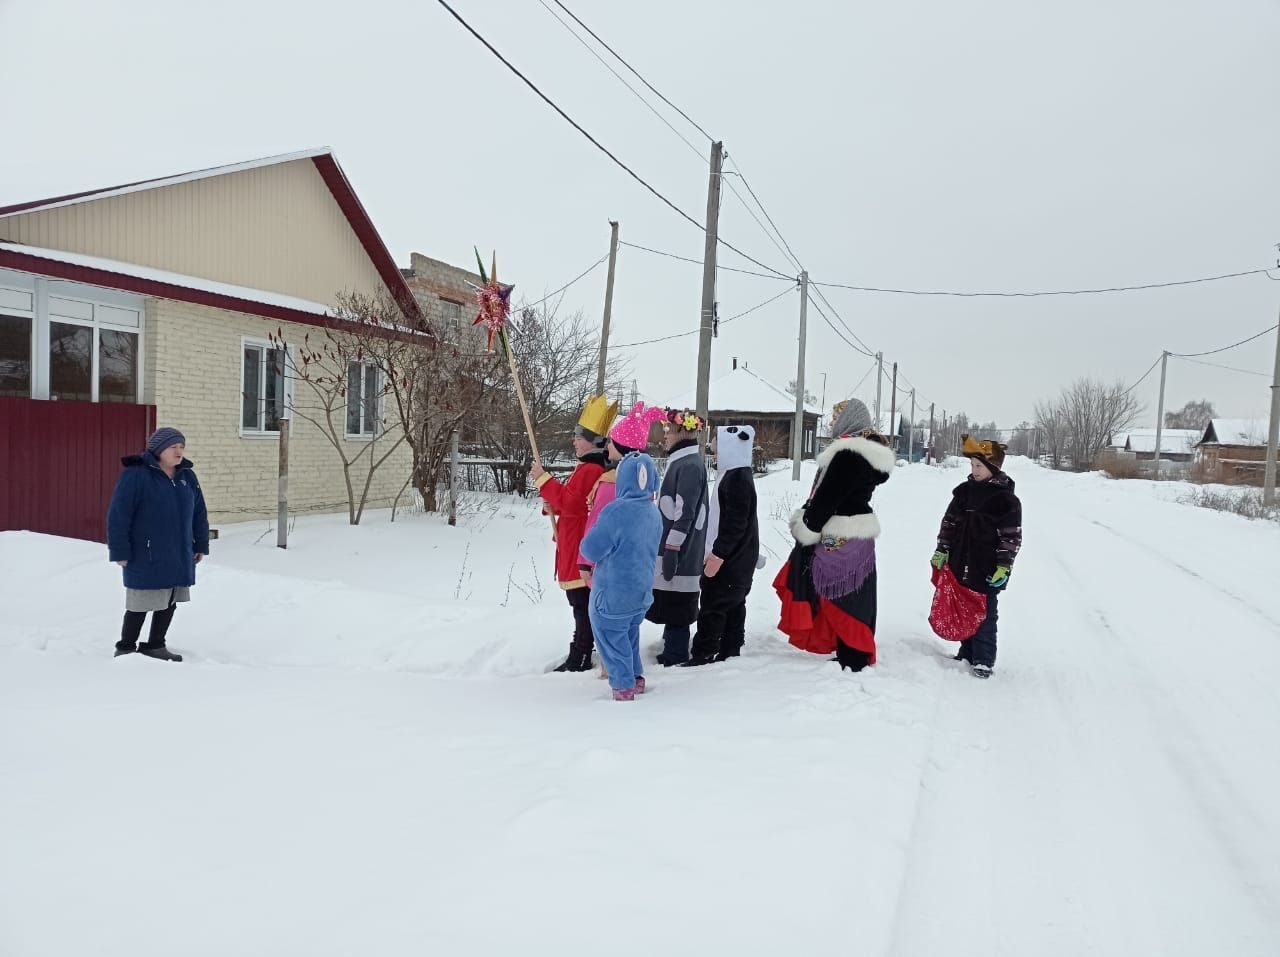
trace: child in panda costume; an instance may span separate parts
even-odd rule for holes
[[[839,435],[818,458],[818,472],[807,503],[793,514],[790,527],[796,544],[773,584],[782,604],[779,628],[797,648],[818,654],[834,654],[842,669],[858,671],[876,662],[875,628],[877,612],[875,542],[881,528],[870,504],[875,489],[888,479],[897,459],[885,438],[872,431],[865,406],[853,399],[842,413],[835,434]]]
[[[711,448],[716,461],[717,481],[710,509],[697,629],[692,643],[691,656],[684,666],[699,666],[739,656],[745,640],[746,599],[750,591],[760,552],[756,493],[752,469],[754,429],[744,426],[719,426]]]

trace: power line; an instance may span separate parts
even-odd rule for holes
[[[1134,291],[1173,287],[1212,282],[1267,273],[1265,269],[1251,270],[1185,280],[1111,287],[1084,289],[1017,292],[971,292],[940,290],[920,290],[864,286],[850,284],[810,281],[814,285],[863,292],[921,296],[936,296],[970,298],[987,297],[1026,298],[1050,296],[1074,296]]]
[[[546,0],[539,0],[540,4],[586,49],[636,97],[648,109],[699,157],[705,167],[706,160],[701,151],[695,146],[678,130],[637,90],[622,76],[562,18],[547,4]],[[566,12],[590,32],[575,15],[566,9]]]
[[[702,329],[697,328],[692,330],[653,339],[615,345],[611,347],[617,349],[635,347],[663,342],[698,334]],[[719,322],[722,326],[744,317],[776,301],[786,295],[794,291],[794,288],[788,288],[746,310]]]
[[[1171,356],[1187,362],[1209,367],[1258,377],[1266,379],[1272,379],[1272,374],[1268,373],[1264,373],[1222,365],[1171,353]]]
[[[1217,349],[1202,352],[1186,354],[1170,353],[1170,355],[1180,358],[1191,358],[1212,355],[1232,349],[1262,337],[1277,329],[1277,325],[1273,325],[1250,337]]]
[[[715,140],[707,131],[667,98],[651,84],[619,54],[559,0],[553,0],[556,4],[642,82],[647,88],[678,113],[688,122],[697,129],[710,141]]]
[[[522,304],[518,309],[534,308],[541,305],[560,293],[566,290],[588,275],[609,259],[607,254],[594,263],[586,270],[570,281],[561,287],[546,295],[542,299],[530,304]]]
[[[818,302],[810,294],[809,301],[827,325],[843,342],[855,351],[865,356],[874,358],[876,354],[868,350],[857,345],[846,336],[831,320]]]
[[[1161,362],[1163,355],[1156,359],[1148,369],[1141,377],[1123,392],[1119,395],[1123,396],[1127,395],[1136,389],[1151,373]]]
[[[702,266],[702,260],[683,256],[665,251],[620,240],[619,245],[647,252],[656,255]],[[776,273],[764,273],[716,264],[718,270],[731,272],[776,280],[782,279],[790,283],[794,282],[794,277],[790,277]]]

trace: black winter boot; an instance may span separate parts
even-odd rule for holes
[[[183,660],[182,656],[171,651],[164,646],[149,646],[145,644],[138,647],[138,653],[159,660],[175,662],[180,662]]]
[[[712,664],[720,659],[713,653],[707,653],[703,654],[696,654],[680,664],[680,667],[697,667]]]
[[[135,653],[137,650],[136,646],[130,646],[122,647],[117,645],[114,651],[113,657],[117,657],[128,654]]]
[[[554,673],[577,673],[590,671],[593,667],[592,655],[590,651],[583,653],[571,648],[568,657],[561,665],[554,669]]]

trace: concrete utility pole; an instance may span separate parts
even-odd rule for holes
[[[907,460],[910,465],[912,458],[914,447],[914,437],[915,417],[916,413],[915,406],[915,389],[913,388],[910,393],[911,397],[911,407],[910,420],[908,424],[908,455]]]
[[[456,526],[457,512],[457,497],[460,467],[459,430],[455,429],[451,431],[450,442],[450,453],[448,518],[447,522],[449,526]]]
[[[928,463],[931,464],[936,458],[936,442],[935,429],[936,425],[935,412],[935,403],[930,403],[929,446]]]
[[[805,359],[807,339],[807,318],[808,276],[807,271],[802,271],[800,277],[800,310],[796,388],[796,407],[792,433],[792,481],[800,480],[800,469],[803,452],[805,380]]]
[[[619,222],[610,221],[611,231],[611,240],[605,300],[600,347],[599,364],[596,387],[596,395],[604,395],[605,391],[607,356],[615,278],[615,272],[619,233]]]
[[[1161,361],[1161,371],[1156,431],[1154,470],[1154,478],[1159,481],[1161,458],[1165,395],[1168,351],[1163,351]]]
[[[714,327],[716,268],[718,245],[718,221],[720,202],[723,143],[719,141],[712,143],[706,216],[701,311],[696,390],[696,413],[705,420],[709,411],[709,389],[711,362],[711,349]]]
[[[878,431],[881,427],[882,392],[883,370],[883,356],[882,352],[878,352],[876,356],[877,366],[877,382],[875,406],[875,427]]]
[[[1274,370],[1273,377],[1268,439],[1264,477],[1264,504],[1270,506],[1275,504],[1276,496],[1278,442],[1280,438],[1280,329],[1278,329]]]
[[[891,405],[890,418],[888,428],[891,440],[891,446],[896,452],[898,448],[898,430],[895,425],[896,413],[897,378],[898,364],[895,360],[893,367],[891,385]]]

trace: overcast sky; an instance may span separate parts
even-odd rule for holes
[[[742,0],[566,0],[567,5],[698,123],[723,141],[814,280],[883,287],[979,291],[1084,288],[1176,280],[1274,266],[1280,241],[1280,0],[1084,0],[1064,5],[1013,0],[748,3]],[[6,133],[0,156],[0,204],[319,146],[331,146],[401,265],[413,250],[467,266],[473,245],[498,251],[501,277],[532,298],[563,284],[608,251],[608,219],[621,220],[623,240],[701,259],[702,235],[610,162],[541,101],[432,0],[227,0],[212,6],[157,0],[0,0],[0,113]],[[900,366],[926,403],[1008,426],[1030,415],[1033,403],[1081,374],[1134,381],[1164,349],[1193,353],[1235,341],[1277,322],[1280,284],[1261,276],[1157,291],[1031,299],[968,299],[825,291],[857,336]],[[707,138],[666,110],[696,152],[677,138],[535,0],[450,0],[460,13],[602,143],[695,219],[705,214]],[[613,341],[622,344],[692,330],[698,325],[701,267],[624,248],[618,262]],[[794,376],[799,298],[794,293],[724,328],[713,349],[713,376],[727,372],[734,355],[782,387]],[[1265,416],[1269,399],[1266,379],[1171,361],[1169,405],[1207,396],[1224,416]],[[809,310],[809,389],[831,404],[851,391],[870,366]],[[693,388],[697,337],[627,350],[642,394],[657,402]],[[733,194],[724,192],[721,236],[783,273],[795,272]],[[783,290],[782,281],[722,272],[717,293],[724,319]],[[1273,337],[1208,360],[1260,373],[1271,371]],[[561,308],[601,313],[604,268],[570,289]],[[1157,376],[1139,387],[1154,427]],[[721,265],[754,267],[722,249]],[[857,394],[874,398],[871,376]]]

